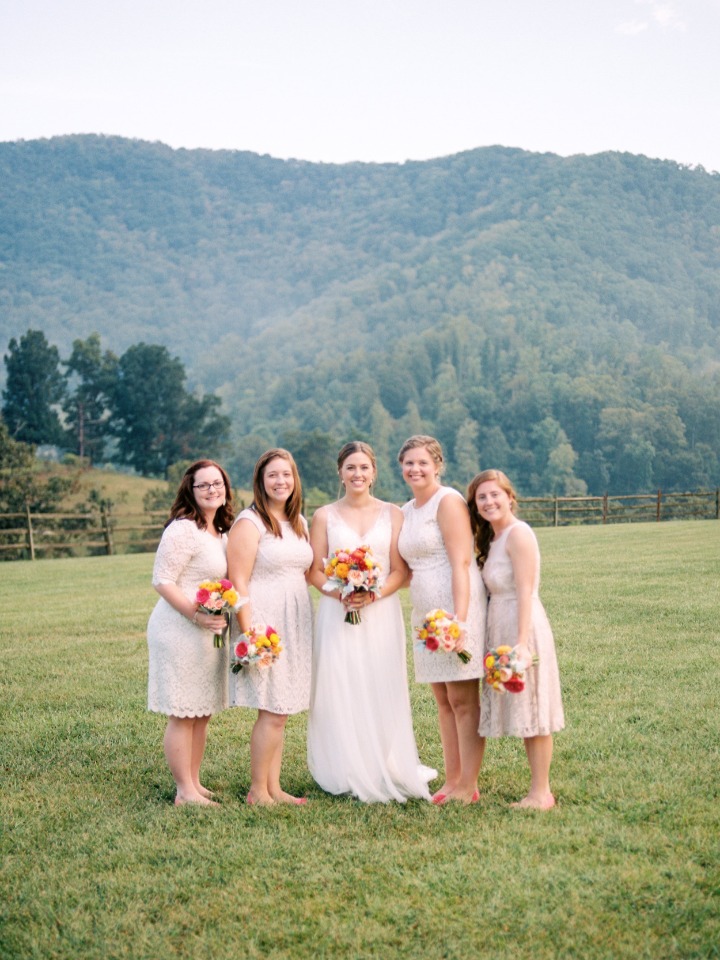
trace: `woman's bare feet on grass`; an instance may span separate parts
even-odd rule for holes
[[[518,809],[527,809],[548,810],[554,807],[556,803],[555,798],[551,793],[540,796],[534,796],[529,794],[521,800],[510,804],[511,807]]]

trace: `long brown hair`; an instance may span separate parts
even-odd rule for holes
[[[229,478],[225,470],[215,461],[208,459],[203,459],[195,462],[188,467],[182,479],[173,504],[171,508],[169,517],[165,524],[165,528],[173,521],[177,519],[192,519],[202,531],[207,527],[206,519],[196,503],[193,488],[196,473],[203,468],[214,467],[220,472],[225,485],[225,503],[218,508],[214,516],[213,525],[216,530],[221,533],[228,531],[234,521],[234,508],[232,502],[232,492]]]
[[[264,484],[264,473],[267,466],[273,459],[280,458],[286,460],[290,465],[294,482],[293,490],[285,503],[285,511],[291,526],[296,536],[308,539],[307,530],[302,518],[302,486],[297,467],[292,454],[284,448],[272,448],[265,452],[256,463],[253,476],[253,491],[254,499],[252,507],[261,519],[268,531],[277,537],[282,537],[282,529],[280,524],[269,510],[269,500]]]
[[[509,479],[502,471],[495,469],[488,469],[476,475],[469,484],[466,498],[469,510],[475,550],[478,567],[482,569],[487,559],[493,536],[493,530],[491,524],[480,516],[476,501],[477,488],[484,482],[495,481],[511,500],[511,508],[514,515],[516,513],[517,501],[517,495]]]

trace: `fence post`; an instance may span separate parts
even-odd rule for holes
[[[720,486],[716,490],[716,514],[715,518],[720,520]]]
[[[110,507],[103,502],[101,505],[101,518],[102,528],[106,546],[107,555],[112,555],[114,550],[114,549],[110,516]]]
[[[607,491],[603,494],[602,503],[602,523],[606,525],[608,513],[608,495]]]
[[[559,522],[559,501],[557,493],[554,498],[554,526],[558,528]]]
[[[35,556],[34,539],[31,516],[30,509],[28,502],[26,501],[25,505],[26,509],[26,515],[28,535],[28,544],[31,560],[35,560]]]
[[[661,506],[662,496],[661,489],[658,489],[657,496],[656,519],[659,523],[661,519]]]

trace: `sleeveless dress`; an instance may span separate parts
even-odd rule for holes
[[[412,500],[403,506],[404,521],[398,544],[401,553],[413,573],[410,586],[415,673],[417,682],[443,682],[478,678],[483,675],[482,658],[486,610],[486,594],[479,571],[473,562],[470,566],[470,601],[466,620],[467,628],[465,647],[473,658],[465,665],[457,655],[418,649],[415,631],[430,610],[440,608],[454,614],[454,604],[452,590],[452,572],[437,519],[439,505],[445,496],[463,497],[453,488],[442,487],[419,509]]]
[[[359,625],[345,624],[345,608],[338,600],[323,595],[318,604],[313,661],[312,699],[308,721],[308,766],[316,782],[330,794],[351,794],[364,802],[406,801],[410,797],[430,799],[427,782],[436,776],[436,771],[420,766],[413,729],[407,679],[405,633],[399,597],[396,593],[363,608]],[[381,569],[381,581],[389,572],[392,531],[392,507],[384,503],[372,528],[362,537],[346,524],[335,504],[327,508],[328,551],[368,545]]]
[[[252,622],[274,626],[281,637],[283,648],[279,658],[269,667],[246,666],[236,674],[230,673],[230,705],[256,708],[283,715],[295,714],[309,709],[312,645],[312,606],[304,572],[312,565],[313,553],[308,541],[294,533],[289,522],[281,523],[283,537],[275,537],[267,528],[253,509],[241,511],[235,522],[246,520],[252,522],[261,534],[249,586]]]
[[[532,594],[531,626],[528,644],[531,651],[538,655],[539,663],[526,671],[525,689],[519,693],[499,693],[483,683],[479,732],[483,737],[497,737],[509,735],[525,738],[557,732],[565,726],[557,659],[552,631],[545,611],[538,595],[540,563],[539,549],[535,540],[537,555],[537,575]],[[488,618],[487,649],[507,644],[513,647],[517,642],[517,598],[511,560],[507,553],[506,545],[509,532],[520,524],[530,529],[523,521],[515,521],[492,541],[482,575],[490,595]]]
[[[227,707],[227,677],[229,670],[229,644],[219,649],[214,646],[214,634],[191,622],[161,596],[154,608],[148,621],[147,636],[149,657],[148,710],[178,717],[200,717],[216,713]],[[152,584],[176,584],[188,598],[194,600],[199,583],[208,579],[219,579],[227,576],[226,548],[227,538],[224,533],[220,539],[198,528],[194,520],[178,519],[169,524],[162,536],[155,558]]]

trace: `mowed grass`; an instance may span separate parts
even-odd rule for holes
[[[553,782],[559,806],[547,814],[513,810],[507,805],[527,790],[527,768],[520,740],[489,741],[478,806],[436,808],[423,802],[370,806],[321,794],[306,769],[304,716],[292,718],[287,729],[285,787],[311,797],[307,808],[250,809],[243,801],[249,782],[248,740],[254,713],[230,710],[212,721],[204,777],[224,800],[221,809],[173,808],[173,786],[162,755],[163,718],[145,711],[146,652],[145,623],[156,597],[149,584],[153,556],[141,555],[2,564],[0,742],[2,746],[2,878],[0,890],[0,956],[4,958],[233,958],[609,958],[704,958],[720,956],[720,702],[720,523],[708,521],[538,530],[543,556],[542,594],[556,633],[568,727],[556,737]],[[416,733],[424,763],[442,765],[430,690],[411,683]]]

